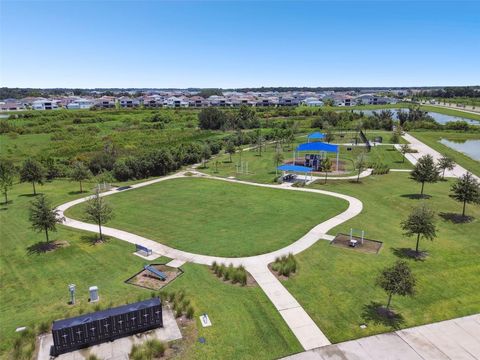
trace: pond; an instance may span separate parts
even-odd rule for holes
[[[440,139],[440,143],[452,149],[465,154],[466,155],[475,160],[480,161],[480,139],[458,140]]]
[[[434,112],[428,112],[428,115],[432,117],[437,123],[441,124],[445,124],[449,122],[456,121],[464,121],[472,125],[480,125],[480,122],[478,121],[462,117],[447,115]],[[366,115],[371,116],[375,112],[379,112],[383,110],[391,110],[395,115],[395,119],[397,116],[397,112],[401,109],[377,109],[375,110],[352,110],[357,113],[362,112]],[[402,109],[404,111],[408,111],[408,109]]]

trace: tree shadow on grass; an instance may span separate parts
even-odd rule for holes
[[[425,261],[428,255],[428,252],[424,251],[420,251],[417,253],[414,249],[408,248],[392,248],[391,250],[393,254],[399,258],[404,259],[412,259],[418,261]]]
[[[426,199],[430,199],[431,197],[431,195],[423,194],[404,194],[399,196],[415,200]]]
[[[85,190],[81,191],[77,190],[75,191],[71,191],[67,193],[70,195],[77,195],[87,193],[89,192]]]
[[[57,249],[62,246],[62,244],[54,241],[49,241],[51,242],[39,242],[28,247],[27,248],[27,252],[29,255],[38,254],[36,255],[41,254],[56,250]]]
[[[94,246],[101,244],[106,243],[112,238],[109,237],[104,235],[103,237],[103,241],[99,238],[98,234],[92,234],[94,235],[89,234],[87,235],[82,235],[80,238],[82,242],[89,245]]]
[[[361,178],[360,179],[358,182],[355,178],[355,181],[354,179],[348,180],[348,183],[360,185],[363,185]]]
[[[461,214],[455,213],[441,212],[440,211],[439,216],[446,221],[448,221],[456,224],[467,223],[468,223],[474,220],[474,217],[470,216],[462,216]]]
[[[37,192],[37,194],[30,194],[32,193],[28,194],[21,194],[18,196],[23,197],[37,197],[35,196],[42,194]]]
[[[362,317],[366,322],[371,322],[377,325],[380,324],[395,329],[399,329],[405,321],[404,317],[400,314],[396,313],[390,309],[387,310],[383,305],[377,302],[371,302],[363,306]]]

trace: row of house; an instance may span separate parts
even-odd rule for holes
[[[313,107],[323,106],[327,101],[335,106],[374,105],[395,103],[397,99],[369,94],[356,95],[352,93],[342,93],[326,92],[322,93],[306,92],[290,92],[286,93],[266,92],[248,92],[244,93],[238,92],[225,92],[222,96],[213,95],[206,98],[193,94],[150,94],[138,97],[123,96],[119,97],[109,96],[83,98],[72,96],[67,96],[56,99],[34,98],[27,98],[19,100],[9,99],[0,102],[0,111],[10,111],[30,109],[36,110],[75,109],[89,109],[93,107],[102,108],[133,108],[142,106],[148,108],[168,107],[173,108],[185,108],[189,107],[198,108],[213,106],[218,107],[238,107],[243,105],[255,107],[284,106],[297,106],[301,105]]]

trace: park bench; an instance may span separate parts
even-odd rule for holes
[[[150,249],[139,244],[135,244],[136,248],[136,252],[142,252],[146,254],[146,256],[152,255],[153,252],[152,249]]]

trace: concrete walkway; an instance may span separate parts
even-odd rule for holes
[[[284,358],[290,360],[328,360],[332,359],[377,360],[403,359],[408,360],[447,360],[451,359],[480,360],[480,314],[431,324],[368,337],[319,348]]]
[[[402,137],[408,142],[410,143],[410,148],[417,150],[417,153],[409,153],[405,154],[406,159],[414,165],[416,164],[418,159],[423,156],[428,154],[432,156],[436,163],[443,155],[422,142],[413,136],[407,133],[405,133]],[[454,177],[458,178],[467,173],[466,169],[455,163],[453,170],[445,170],[445,177]],[[477,180],[480,180],[479,176],[473,175]],[[401,145],[394,146],[399,150]]]
[[[281,283],[268,269],[268,264],[274,262],[276,258],[290,253],[297,254],[308,248],[321,239],[331,240],[331,236],[326,233],[338,225],[356,216],[362,211],[363,205],[361,201],[351,196],[328,191],[304,188],[298,188],[248,182],[211,176],[193,171],[194,176],[253,186],[276,189],[280,191],[284,190],[306,192],[331,196],[346,200],[349,204],[348,208],[343,212],[317,225],[295,242],[279,250],[255,256],[235,258],[218,257],[191,253],[172,248],[147,238],[124,231],[108,227],[102,225],[102,232],[106,235],[135,244],[139,244],[150,249],[154,252],[173,259],[170,264],[179,266],[185,262],[191,262],[204,265],[210,265],[215,261],[219,263],[232,264],[236,266],[243,265],[252,275],[267,296],[272,302],[306,351],[320,346],[330,345],[330,342],[292,295],[285,289]],[[60,216],[64,216],[65,220],[64,225],[74,228],[98,233],[98,225],[86,223],[66,217],[64,213],[68,208],[86,201],[92,197],[88,196],[67,203],[57,207]],[[161,182],[185,177],[184,171],[176,174],[132,185],[129,189],[119,191],[115,189],[99,195],[103,197]]]

